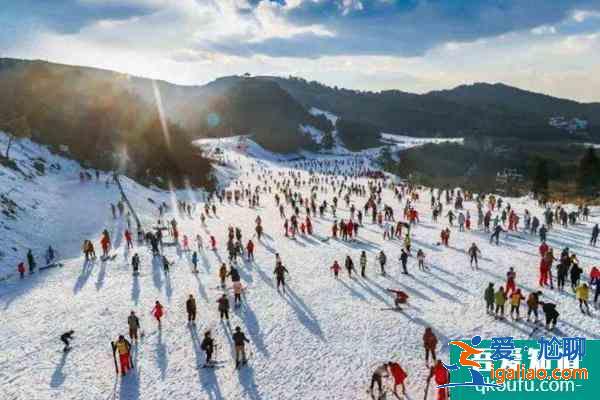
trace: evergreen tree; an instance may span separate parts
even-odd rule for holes
[[[580,160],[577,172],[577,188],[581,194],[593,194],[596,189],[597,189],[600,182],[600,162],[593,148],[589,147],[584,154],[584,155]]]
[[[532,191],[536,199],[537,198],[543,198],[547,196],[548,192],[549,181],[548,162],[546,159],[540,158],[535,161],[534,174],[533,173],[532,187]]]
[[[334,139],[331,131],[326,131],[324,134],[321,144],[324,149],[330,149],[333,147],[334,143]]]

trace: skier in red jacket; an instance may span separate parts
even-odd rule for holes
[[[22,263],[19,263],[17,269],[20,275],[20,278],[23,279],[24,277],[25,270],[25,266],[24,262],[20,262]]]
[[[132,238],[131,234],[129,230],[125,230],[125,231],[124,235],[126,240],[127,246],[129,248],[133,248],[133,245]]]
[[[103,251],[103,255],[104,257],[108,257],[111,244],[109,235],[106,229],[103,233],[101,240],[101,246]]]
[[[443,365],[441,360],[437,360],[436,364],[431,368],[429,377],[428,378],[428,383],[433,377],[437,386],[449,383],[449,374],[447,370]],[[437,388],[437,400],[448,400],[449,396],[448,392],[448,388]]]
[[[341,268],[337,260],[335,260],[331,268],[334,274],[334,276],[337,280]]]
[[[254,243],[251,241],[253,240],[249,240],[246,247],[248,258],[249,262],[251,260],[254,260]]]
[[[155,305],[151,313],[156,319],[160,328],[161,325],[161,319],[164,315],[164,308],[160,302],[156,300]]]
[[[398,396],[396,386],[401,385],[402,387],[402,392],[405,396],[406,392],[406,388],[404,382],[407,377],[407,373],[403,370],[399,364],[395,362],[389,362],[388,365],[389,370],[394,379],[394,386],[393,391],[397,398]]]

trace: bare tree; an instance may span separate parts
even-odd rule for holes
[[[16,137],[30,137],[31,131],[26,116],[22,115],[23,116],[18,117],[5,121],[0,121],[0,130],[4,130],[8,136],[8,142],[5,153],[5,158],[10,159],[10,150],[14,141]]]

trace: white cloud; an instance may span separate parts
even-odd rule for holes
[[[531,33],[535,35],[542,35],[555,34],[558,32],[557,31],[556,27],[547,25],[542,25],[531,30]]]
[[[578,10],[573,13],[572,18],[575,22],[581,23],[591,18],[600,18],[600,12],[586,11],[582,10]]]
[[[404,91],[421,92],[480,81],[503,82],[536,91],[588,101],[600,101],[600,27],[597,33],[565,34],[556,26],[542,25],[530,31],[505,34],[501,36],[466,42],[450,42],[439,45],[419,57],[365,56],[327,56],[315,60],[257,55],[245,57],[227,55],[211,50],[210,42],[235,37],[252,42],[274,37],[283,38],[309,32],[318,35],[335,35],[329,29],[319,25],[296,27],[280,17],[277,4],[263,0],[252,15],[240,14],[236,0],[209,1],[185,0],[162,2],[158,0],[142,0],[145,4],[160,5],[155,12],[122,20],[101,20],[85,27],[76,34],[62,34],[46,31],[39,32],[30,40],[3,51],[5,55],[26,58],[40,58],[58,62],[93,66],[186,84],[202,84],[221,76],[248,72],[252,74],[297,75],[334,85],[365,90],[399,89]],[[594,14],[580,11],[569,17],[574,21],[584,21]],[[347,2],[347,6],[357,7],[358,2]],[[89,2],[100,0],[79,0]]]

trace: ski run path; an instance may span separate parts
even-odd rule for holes
[[[96,182],[79,184],[78,171],[71,161],[62,161],[68,167],[35,180],[38,189],[24,187],[21,197],[41,198],[36,219],[23,219],[29,243],[41,264],[41,250],[50,243],[58,247],[64,267],[37,273],[21,281],[14,277],[0,284],[0,400],[91,399],[152,400],[225,399],[272,400],[295,399],[366,399],[372,370],[383,361],[397,360],[408,373],[407,385],[408,399],[422,398],[427,372],[421,338],[426,326],[432,327],[438,338],[440,358],[448,360],[447,341],[479,334],[484,338],[503,335],[526,339],[532,330],[531,323],[495,320],[486,314],[483,293],[489,281],[502,286],[509,266],[517,271],[517,284],[526,295],[538,288],[538,238],[525,233],[502,234],[500,246],[488,244],[488,235],[478,230],[462,233],[453,227],[448,249],[438,245],[440,229],[447,226],[447,218],[432,223],[428,190],[423,190],[417,205],[422,222],[413,228],[412,253],[423,248],[430,272],[419,272],[414,256],[409,259],[409,275],[401,275],[398,258],[402,241],[382,241],[382,228],[372,224],[368,215],[355,243],[328,239],[333,219],[328,209],[324,218],[313,217],[314,237],[284,238],[281,219],[272,194],[261,193],[261,206],[250,210],[245,199],[239,205],[218,203],[218,217],[209,217],[205,226],[200,225],[200,206],[192,219],[177,214],[174,205],[165,219],[178,218],[181,239],[186,233],[193,249],[195,234],[200,234],[207,245],[210,233],[217,238],[218,251],[200,252],[199,275],[191,272],[190,254],[166,246],[165,253],[174,264],[168,277],[144,245],[127,252],[122,235],[126,221],[110,217],[109,203],[120,199],[115,186]],[[267,238],[256,242],[255,262],[239,264],[242,283],[247,287],[242,308],[231,312],[231,328],[239,325],[251,341],[249,366],[237,371],[232,360],[233,347],[229,328],[218,320],[216,299],[221,295],[217,273],[221,260],[227,261],[225,244],[228,225],[241,227],[244,245],[253,233],[257,214],[261,216]],[[294,165],[251,144],[248,153],[237,153],[233,139],[219,142],[231,167],[219,167],[218,176],[235,187],[235,176],[254,185],[263,167],[277,177]],[[598,250],[588,246],[592,223],[600,221],[599,209],[593,209],[590,222],[550,231],[548,237],[557,257],[565,245],[577,254],[587,282],[590,268],[598,263]],[[597,309],[590,317],[581,314],[572,292],[544,291],[544,298],[556,303],[561,314],[558,325],[560,334],[598,338],[600,333]],[[127,331],[126,319],[132,309],[139,315],[145,336],[132,353],[136,369],[124,378],[116,377],[109,342]],[[124,178],[125,188],[146,227],[153,225],[157,217],[156,207],[147,198],[174,204],[175,198],[201,203],[202,194],[184,190],[173,193],[150,190]],[[101,229],[109,229],[118,255],[114,261],[97,261],[85,270],[79,250],[84,238],[93,239],[98,255]],[[361,249],[368,254],[367,278],[349,278],[343,268],[336,282],[329,269],[336,258],[342,266],[346,254],[352,257],[358,269]],[[224,362],[219,369],[202,369],[204,354],[198,343],[209,328],[219,347],[215,358]],[[276,251],[290,272],[288,294],[278,294],[274,286],[273,271]],[[387,288],[404,290],[411,297],[403,312],[381,310],[394,304]],[[198,321],[195,330],[186,323],[185,300],[193,293],[198,302]],[[542,210],[529,198],[506,199],[521,215],[526,208],[539,217]],[[472,272],[465,252],[473,241],[481,248],[480,270]],[[160,332],[150,313],[156,299],[166,306],[166,315]],[[388,277],[381,277],[374,257],[383,248],[388,258]],[[72,328],[75,332],[71,351],[63,355],[59,336]],[[384,190],[383,203],[393,206],[397,219],[404,209],[388,188]],[[141,275],[133,278],[129,261],[134,251],[141,256]],[[347,219],[349,212],[341,198],[336,217]],[[465,203],[476,226],[475,202]],[[367,198],[354,196],[352,201],[360,210]],[[319,192],[316,204],[333,196],[330,188],[327,194]],[[3,272],[12,271],[16,264],[2,265]],[[308,194],[310,185],[295,190]]]

